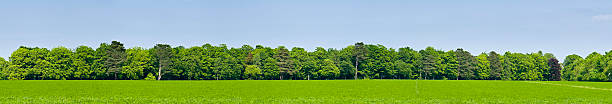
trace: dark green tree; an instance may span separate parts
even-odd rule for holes
[[[170,68],[172,67],[170,66],[172,62],[171,58],[173,58],[173,54],[171,46],[166,44],[158,44],[153,48],[154,52],[153,56],[158,69],[157,75],[158,74],[157,80],[161,80],[162,76],[167,73],[171,71]]]
[[[293,67],[294,69],[294,65],[293,60],[289,59],[292,57],[290,57],[288,49],[287,50],[284,46],[280,46],[276,49],[276,53],[274,57],[276,58],[277,62],[278,63],[276,63],[279,69],[279,79],[282,80],[283,80],[283,76],[289,76],[289,77],[293,76],[294,72]]]
[[[461,79],[468,80],[474,78],[474,72],[477,67],[477,62],[475,58],[468,52],[463,50],[463,49],[460,48],[455,51],[455,52],[457,55],[458,65],[457,69],[458,75],[457,79]]]
[[[355,49],[353,51],[353,57],[355,58],[354,63],[355,61],[355,70],[354,79],[357,80],[358,78],[358,74],[359,70],[358,69],[359,65],[359,61],[362,60],[363,60],[367,57],[364,56],[366,55],[368,50],[365,47],[364,43],[363,42],[359,42],[355,44]]]
[[[422,70],[419,72],[419,76],[423,77],[426,79],[428,79],[432,74],[436,74],[437,73],[433,73],[438,70],[440,60],[439,55],[439,53],[432,47],[428,47],[424,50],[422,50],[421,49],[420,54],[424,56],[422,60],[423,64]],[[422,75],[423,74],[425,75]]]
[[[502,69],[503,67],[501,62],[500,55],[493,51],[492,51],[488,54],[487,58],[489,62],[490,66],[490,75],[491,79],[497,80],[501,80],[502,73],[503,69]]]
[[[125,52],[126,50],[122,43],[121,43],[117,41],[112,41],[112,42],[108,50],[106,50],[106,53],[108,56],[104,63],[104,66],[108,69],[106,72],[107,75],[113,75],[113,78],[116,79],[119,77],[116,75],[121,73],[122,66],[123,64],[126,60],[126,54]]]

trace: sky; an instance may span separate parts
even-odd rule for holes
[[[593,52],[603,53],[612,50],[612,1],[608,0],[427,0],[420,1],[411,0],[0,0],[0,57],[8,58],[12,52],[21,46],[51,48],[62,46],[73,49],[81,45],[97,48],[100,43],[116,40],[124,43],[126,47],[139,47],[149,48],[159,43],[188,47],[199,46],[208,43],[215,45],[226,44],[231,47],[239,47],[245,44],[253,45],[300,47],[313,51],[316,47],[333,48],[342,48],[357,42],[364,42],[368,44],[380,44],[390,48],[410,47],[416,49],[423,49],[429,46],[442,50],[453,50],[461,47],[475,55],[485,52],[494,51],[502,53],[507,51],[525,53],[541,51],[554,54],[559,60],[570,54],[577,54],[584,57]]]

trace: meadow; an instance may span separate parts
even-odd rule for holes
[[[7,103],[293,103],[427,103],[612,103],[612,83],[598,82],[571,82],[563,81],[559,82],[535,81],[493,81],[471,80],[309,80],[251,80],[169,81],[115,80],[98,80],[94,81],[86,80],[47,80],[43,81],[37,80],[9,81],[0,81],[0,103]]]

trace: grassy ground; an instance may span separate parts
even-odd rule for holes
[[[457,81],[451,80],[447,81],[439,80],[432,81],[398,80],[365,80],[355,81],[351,80],[291,81],[249,81],[239,80],[237,81],[0,81],[0,102],[5,103],[612,103],[612,90],[604,90],[611,88],[612,83],[592,82],[542,82],[520,81]],[[587,86],[585,88],[575,86]]]

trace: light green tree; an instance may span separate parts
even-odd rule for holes
[[[79,46],[75,51],[75,52],[71,57],[72,61],[73,73],[71,74],[72,79],[88,79],[92,78],[91,76],[94,72],[92,65],[94,63],[95,57],[95,52],[92,48],[85,46]]]
[[[121,79],[132,79],[137,80],[145,77],[144,74],[144,70],[147,70],[152,68],[148,62],[149,62],[151,61],[150,57],[151,57],[147,50],[144,49],[140,47],[135,47],[126,50],[127,58],[126,65],[122,67],[121,74],[125,77]]]
[[[247,65],[244,72],[245,79],[259,79],[259,77],[262,73],[261,69],[257,67],[259,66],[255,65]]]
[[[333,61],[329,59],[324,59],[320,65],[320,70],[317,71],[321,79],[334,79],[339,76],[340,72],[339,68],[335,65]]]
[[[478,62],[477,74],[476,74],[478,79],[485,80],[489,79],[490,71],[490,63],[488,59],[486,58],[488,57],[487,54],[483,53],[479,55],[476,58]]]

